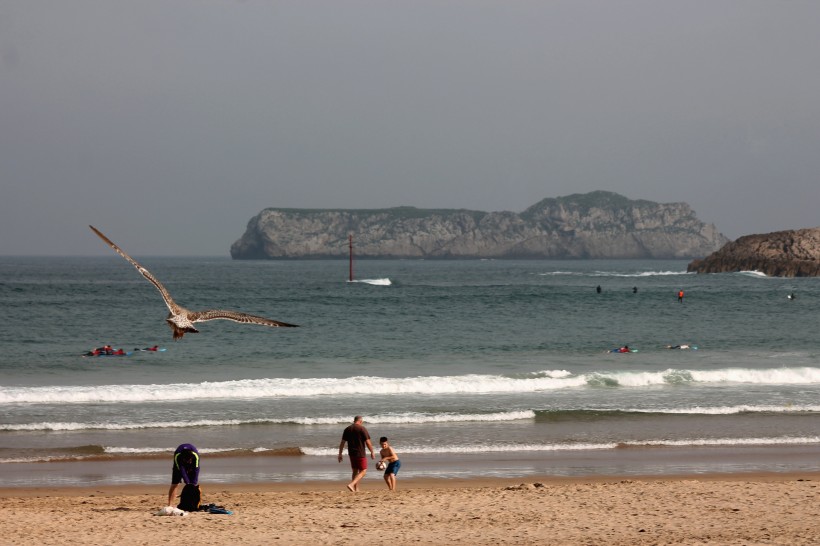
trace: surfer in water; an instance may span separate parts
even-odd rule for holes
[[[110,345],[104,345],[104,346],[96,348],[90,351],[86,352],[83,356],[90,356],[111,355],[116,354],[112,346]]]

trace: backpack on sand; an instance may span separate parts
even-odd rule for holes
[[[178,509],[190,512],[200,510],[201,492],[199,485],[190,484],[186,484],[183,489],[180,496],[180,502],[177,507]]]

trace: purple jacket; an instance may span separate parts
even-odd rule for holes
[[[180,472],[183,482],[187,484],[198,484],[198,477],[200,465],[200,458],[197,448],[191,444],[182,444],[176,448],[174,455],[174,465]],[[185,452],[188,452],[192,454],[194,459],[192,464],[187,464],[180,460],[180,456]]]

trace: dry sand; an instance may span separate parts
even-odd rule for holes
[[[232,516],[195,513],[180,517],[154,515],[167,501],[167,486],[134,486],[51,490],[37,489],[0,489],[4,507],[0,519],[0,544],[72,545],[237,544],[355,544],[381,542],[392,544],[576,544],[599,545],[681,544],[820,544],[818,473],[627,479],[594,477],[566,479],[544,477],[522,483],[520,479],[476,480],[399,480],[399,490],[390,494],[383,483],[367,482],[361,493],[346,492],[344,483],[203,485],[205,503],[218,503],[235,512]]]

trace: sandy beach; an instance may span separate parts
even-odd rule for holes
[[[180,517],[154,515],[165,505],[166,487],[137,485],[116,487],[47,489],[8,488],[0,490],[4,505],[2,529],[4,544],[131,544],[146,545],[176,543],[263,545],[306,543],[349,544],[367,542],[443,544],[780,544],[820,544],[820,508],[817,497],[820,473],[779,474],[744,474],[626,479],[615,477],[576,478],[440,480],[400,480],[399,490],[391,494],[381,482],[369,481],[358,494],[344,491],[344,482],[203,485],[205,503],[217,503],[235,512],[231,516],[199,512]]]

